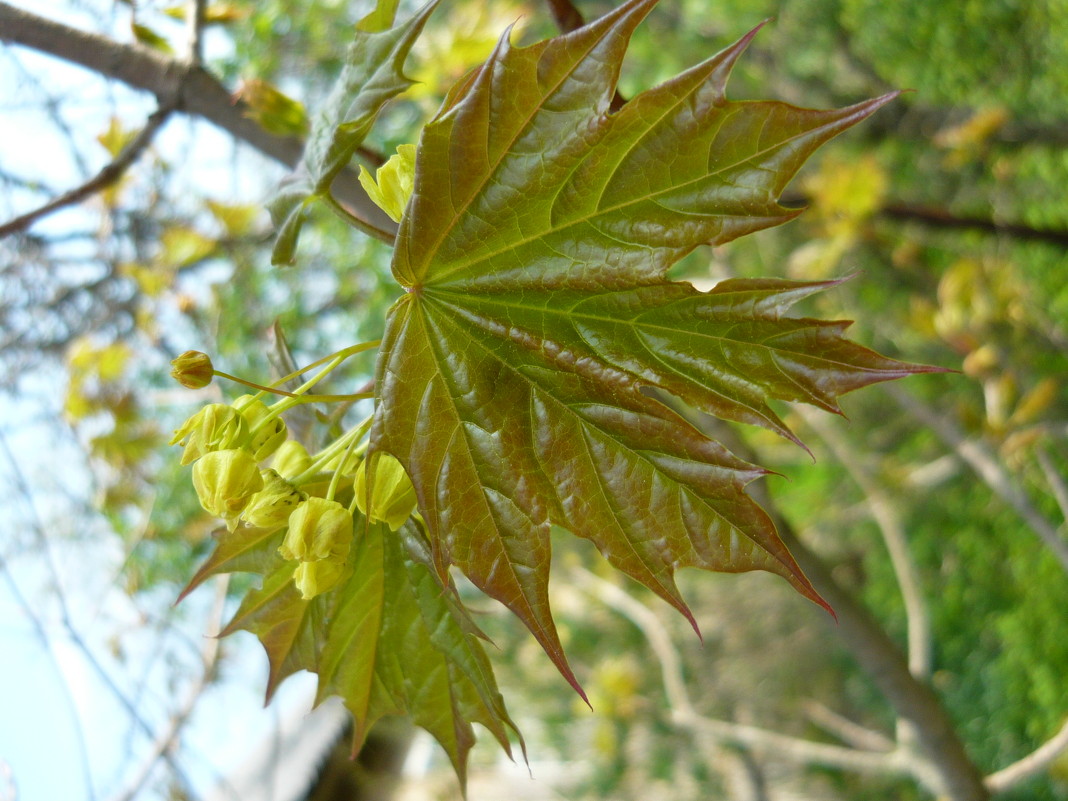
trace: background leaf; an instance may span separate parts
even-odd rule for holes
[[[293,261],[296,244],[310,201],[327,195],[334,179],[348,164],[368,133],[383,105],[413,83],[402,74],[404,60],[437,4],[437,0],[426,5],[414,16],[403,24],[389,28],[397,4],[391,0],[382,0],[378,7],[359,24],[346,56],[345,64],[325,105],[315,117],[301,164],[271,205],[271,213],[280,230],[272,256],[273,264],[287,264]]]

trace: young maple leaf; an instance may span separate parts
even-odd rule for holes
[[[393,453],[411,477],[429,536],[434,567],[444,581],[452,564],[520,617],[578,692],[550,614],[547,591],[552,524],[592,541],[613,565],[659,594],[694,622],[673,578],[679,567],[735,572],[760,569],[780,574],[807,598],[823,603],[744,486],[768,471],[741,461],[652,396],[659,390],[720,418],[760,425],[797,440],[767,404],[770,398],[805,402],[837,412],[837,396],[868,384],[930,369],[892,361],[842,338],[847,323],[785,317],[792,302],[832,284],[730,279],[706,293],[666,278],[667,268],[700,244],[717,244],[790,220],[799,213],[776,203],[786,184],[817,147],[891,100],[892,94],[840,110],[806,110],[775,102],[732,102],[725,97],[726,77],[752,36],[611,112],[610,105],[628,38],[657,0],[632,0],[578,31],[525,48],[511,48],[506,33],[488,61],[456,86],[421,137],[414,190],[396,242],[392,273],[408,292],[391,308],[376,373],[377,406],[371,449]]]

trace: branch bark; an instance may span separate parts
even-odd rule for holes
[[[146,124],[134,139],[109,163],[95,176],[88,181],[36,209],[19,216],[0,226],[0,239],[10,235],[24,231],[41,219],[63,208],[77,204],[116,183],[127,171],[148,147],[169,117],[174,107],[173,103],[167,106],[162,106],[150,116]]]
[[[1003,792],[1046,769],[1058,756],[1068,749],[1068,719],[1056,734],[1030,754],[1001,770],[987,777],[985,781],[987,788],[993,793]]]
[[[909,550],[904,527],[891,499],[856,456],[852,448],[834,428],[826,415],[813,408],[798,406],[795,410],[825,443],[864,493],[871,513],[883,537],[903,599],[907,620],[909,669],[916,678],[927,679],[931,669],[931,639],[930,620],[917,568]]]
[[[119,43],[100,35],[84,32],[0,2],[0,40],[46,53],[137,89],[149,92],[159,98],[162,106],[174,97],[176,109],[208,121],[270,157],[292,168],[300,162],[305,145],[299,138],[270,135],[245,114],[247,108],[203,68],[136,46]],[[397,224],[372,202],[360,185],[354,172],[344,171],[333,184],[332,191],[353,215],[365,222],[368,228],[381,232],[381,237],[390,241],[396,235]]]

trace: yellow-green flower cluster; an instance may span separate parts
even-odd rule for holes
[[[303,598],[310,599],[339,585],[350,572],[347,564],[356,528],[353,514],[356,508],[372,522],[382,521],[396,531],[416,509],[415,491],[399,462],[387,453],[375,456],[369,481],[361,447],[356,447],[369,426],[369,421],[312,456],[299,441],[291,440],[280,412],[292,404],[286,399],[268,407],[258,396],[244,395],[230,405],[215,403],[205,406],[178,429],[170,443],[183,446],[182,465],[193,464],[193,483],[203,509],[224,521],[231,533],[246,529],[262,532],[284,532],[279,554],[295,563],[293,579]]]

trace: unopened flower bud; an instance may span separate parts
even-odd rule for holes
[[[205,454],[216,451],[243,447],[249,441],[249,430],[245,419],[232,408],[224,404],[209,404],[188,419],[175,433],[169,444],[181,443],[184,447],[181,464],[188,465]]]
[[[253,495],[241,515],[241,519],[252,526],[263,529],[279,529],[286,525],[293,510],[308,497],[305,494],[286,481],[274,469],[262,470],[263,489]]]
[[[284,478],[292,479],[304,473],[311,466],[312,461],[305,447],[299,442],[295,440],[285,440],[277,450],[271,463],[271,467]]]
[[[192,389],[200,389],[210,384],[214,376],[214,370],[210,357],[202,352],[190,350],[182,354],[171,362],[172,366],[171,376],[177,380],[182,386]]]
[[[207,511],[227,521],[232,529],[236,526],[237,518],[253,496],[263,488],[264,483],[256,462],[245,449],[228,449],[208,453],[198,460],[193,468],[193,483],[202,507]]]
[[[307,501],[298,505],[289,518],[289,529],[278,552],[287,560],[316,561],[330,558],[344,560],[348,553],[353,536],[353,518],[346,508],[336,501],[311,496]]]
[[[399,461],[389,453],[379,453],[374,456],[370,484],[370,499],[368,493],[367,461],[362,462],[356,472],[354,487],[357,507],[372,521],[385,522],[392,531],[397,531],[416,509],[417,500],[413,485]]]
[[[293,579],[304,600],[309,600],[320,594],[332,589],[340,583],[346,571],[346,564],[344,560],[327,559],[313,562],[301,562],[297,567],[294,573]]]
[[[258,462],[270,457],[287,440],[287,428],[285,422],[279,417],[269,418],[270,410],[262,401],[252,395],[243,395],[231,405],[245,418],[251,433],[249,446]]]

